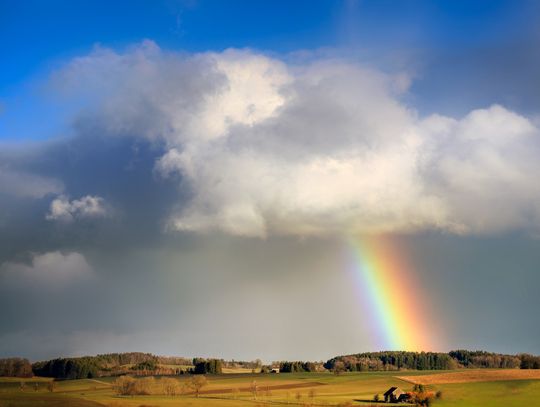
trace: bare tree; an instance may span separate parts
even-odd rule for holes
[[[257,399],[258,387],[257,383],[254,379],[251,384],[250,389],[252,393],[253,397],[255,400]]]
[[[308,396],[311,400],[311,403],[313,403],[313,399],[314,399],[316,394],[316,390],[314,389],[310,389],[308,392]]]
[[[130,376],[121,376],[113,382],[113,388],[118,395],[134,395],[136,392],[136,386],[137,380]]]
[[[193,377],[192,377],[188,383],[188,386],[193,389],[196,395],[196,397],[199,397],[200,391],[202,388],[208,384],[208,381],[205,376],[201,375],[197,375]]]
[[[56,387],[56,382],[53,380],[52,380],[47,383],[47,388],[50,393],[54,392]]]

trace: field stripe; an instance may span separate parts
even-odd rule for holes
[[[481,382],[501,381],[524,380],[540,380],[540,370],[501,369],[494,370],[488,369],[476,369],[474,370],[464,370],[456,372],[450,372],[426,375],[408,376],[395,376],[395,378],[414,384],[443,384],[458,383]]]

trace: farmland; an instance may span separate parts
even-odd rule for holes
[[[424,375],[397,377],[412,383],[431,385],[454,383],[468,383],[475,382],[498,381],[529,380],[532,379],[540,379],[540,369],[527,370],[509,369],[484,369],[482,370],[474,369],[463,371],[456,371]]]
[[[527,378],[518,370],[498,370],[498,376],[491,370],[464,370],[438,373],[417,371],[346,373],[337,376],[330,373],[263,374],[227,374],[208,376],[208,384],[202,389],[198,398],[191,392],[173,396],[155,395],[133,396],[120,396],[115,393],[112,384],[115,378],[106,378],[57,381],[53,392],[49,391],[47,386],[51,379],[35,378],[26,379],[4,378],[0,380],[0,407],[35,406],[51,407],[58,406],[91,407],[190,406],[231,407],[235,406],[294,405],[324,405],[328,406],[347,405],[378,405],[371,401],[375,394],[382,395],[390,386],[397,386],[407,391],[412,389],[412,382],[425,382],[431,391],[441,391],[443,396],[433,404],[437,406],[465,406],[469,407],[492,406],[535,406],[540,396],[540,382],[538,374]],[[188,374],[174,378],[183,386],[192,378]],[[159,384],[159,376],[154,383]]]

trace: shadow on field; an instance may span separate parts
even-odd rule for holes
[[[373,401],[373,399],[355,399],[352,401],[366,403],[370,403],[369,406],[365,406],[368,407],[376,407],[387,406],[388,404],[383,401],[379,401],[377,402]],[[414,404],[402,402],[396,405],[408,407],[413,405]]]
[[[304,383],[293,383],[277,385],[258,385],[257,388],[258,391],[297,389],[313,387],[326,385],[325,383],[315,382],[308,382]],[[236,391],[243,392],[249,392],[253,390],[253,386],[243,386],[235,389],[231,388],[202,390],[198,393],[201,395],[226,394],[232,393]],[[196,392],[189,392],[191,393],[186,393],[186,395],[192,395]]]

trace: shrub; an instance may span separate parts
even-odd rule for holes
[[[156,385],[156,379],[153,377],[145,377],[135,381],[135,389],[134,391],[136,395],[149,395],[154,394],[159,392]]]
[[[136,386],[137,380],[130,376],[121,376],[113,382],[113,388],[117,394],[122,395],[136,395]]]

